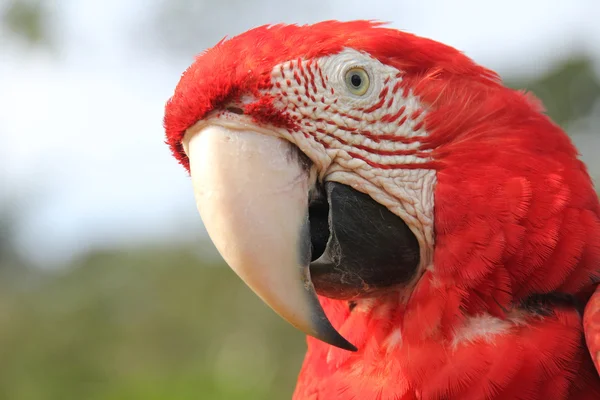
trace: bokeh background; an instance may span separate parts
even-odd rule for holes
[[[174,162],[163,142],[162,108],[193,56],[223,38],[263,23],[288,22],[306,23],[326,19],[376,19],[390,21],[391,26],[451,44],[502,75],[508,85],[531,90],[543,100],[550,115],[572,135],[595,180],[600,174],[600,3],[596,0],[411,1],[303,0],[289,2],[258,0],[0,0],[0,399],[14,400],[81,399],[125,400],[250,399],[290,399],[305,347],[304,339],[263,305],[223,264],[201,226],[186,173]]]

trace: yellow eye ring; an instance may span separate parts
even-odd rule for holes
[[[361,96],[365,94],[369,88],[370,84],[369,76],[363,68],[355,67],[348,70],[345,75],[345,82],[350,92],[356,95]]]

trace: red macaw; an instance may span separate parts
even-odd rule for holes
[[[217,44],[203,54],[186,70],[167,106],[164,120],[168,144],[176,158],[191,173],[198,209],[210,236],[226,262],[267,303],[286,320],[309,335],[308,349],[294,394],[294,400],[366,399],[600,399],[600,288],[600,207],[590,176],[567,135],[543,113],[542,105],[531,95],[504,87],[496,73],[481,67],[452,47],[366,21],[328,21],[306,26],[286,25],[262,26]]]

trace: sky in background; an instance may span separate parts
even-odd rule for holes
[[[585,50],[600,60],[600,3],[596,0],[562,1],[413,1],[309,1],[288,6],[283,2],[194,2],[194,12],[182,14],[182,25],[188,28],[189,36],[178,30],[177,18],[157,18],[158,12],[167,2],[106,0],[102,2],[65,0],[57,1],[53,16],[58,52],[53,53],[45,50],[25,51],[7,38],[0,38],[0,190],[12,200],[23,219],[18,231],[17,241],[23,254],[42,265],[61,262],[92,247],[118,245],[131,242],[197,240],[203,233],[186,173],[172,158],[163,141],[162,119],[164,103],[172,93],[181,73],[197,53],[226,35],[232,35],[264,23],[287,22],[307,23],[327,19],[377,19],[391,22],[391,26],[435,39],[460,49],[479,62],[505,75],[532,75],[548,70],[556,60]],[[584,158],[593,160],[599,144],[585,147]]]

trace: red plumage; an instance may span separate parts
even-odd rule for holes
[[[391,294],[362,302],[350,313],[347,302],[321,298],[322,305],[335,328],[360,349],[356,354],[338,349],[311,338],[294,399],[599,399],[600,379],[594,365],[600,363],[600,292],[596,290],[600,272],[600,205],[588,174],[568,136],[544,114],[540,104],[533,96],[504,87],[495,73],[477,65],[456,50],[439,43],[363,21],[344,23],[330,21],[308,26],[281,25],[261,27],[220,43],[200,56],[184,74],[166,109],[165,123],[168,144],[183,166],[189,166],[180,144],[185,130],[218,106],[246,92],[261,97],[261,89],[269,85],[272,67],[287,60],[310,59],[336,53],[350,46],[402,71],[402,89],[409,89],[429,108],[423,123],[429,135],[422,139],[421,149],[431,149],[431,162],[420,166],[436,169],[434,269],[426,270],[406,302]],[[528,312],[527,303],[533,295],[554,291],[588,305],[583,318],[577,310],[559,307]],[[491,318],[484,327],[470,326],[474,330],[509,321],[513,324],[488,340],[483,336],[457,342],[452,339],[484,313]],[[245,110],[261,122],[294,128],[284,113],[272,109],[269,98]]]

